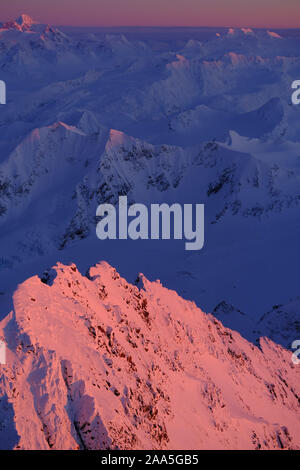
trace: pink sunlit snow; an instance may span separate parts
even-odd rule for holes
[[[184,300],[174,292],[163,287],[160,282],[150,282],[141,274],[137,281],[138,287],[127,282],[110,266],[104,262],[90,269],[88,276],[81,275],[75,265],[67,266],[59,264],[41,279],[36,276],[23,283],[15,293],[13,311],[1,324],[2,335],[8,347],[8,364],[2,367],[1,393],[6,397],[13,410],[15,430],[15,448],[24,449],[225,449],[298,449],[300,445],[299,369],[293,366],[290,353],[267,339],[260,339],[260,348],[248,342],[237,333],[227,329],[211,315],[204,314],[194,303]],[[4,421],[0,435],[4,434],[9,424]]]

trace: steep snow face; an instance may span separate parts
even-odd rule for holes
[[[0,447],[22,449],[260,449],[300,449],[300,412],[299,389],[300,369],[293,365],[290,352],[266,339],[261,339],[259,347],[253,346],[236,333],[226,328],[211,315],[205,315],[194,303],[183,300],[178,294],[163,287],[159,281],[150,282],[140,274],[135,285],[130,284],[105,262],[90,269],[87,276],[82,276],[75,265],[67,266],[59,264],[40,279],[36,276],[23,283],[14,294],[12,314],[1,323],[1,338],[7,343],[7,365],[0,366],[1,414]]]

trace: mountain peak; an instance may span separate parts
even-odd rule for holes
[[[32,24],[36,24],[36,20],[35,22],[29,15],[25,14],[22,14],[14,21],[21,26],[31,26]]]
[[[19,31],[26,31],[31,30],[33,25],[37,25],[39,23],[35,21],[28,15],[26,14],[21,14],[17,19],[13,20],[11,20],[5,23],[1,23],[1,28],[4,29],[11,30],[11,29]]]
[[[241,36],[254,35],[254,31],[250,28],[242,27],[244,28],[239,28],[237,29],[233,28],[229,28],[227,34],[227,36]]]
[[[267,33],[268,36],[275,39],[282,39],[282,35],[281,37],[278,33],[268,30]]]

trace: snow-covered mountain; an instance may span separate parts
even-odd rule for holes
[[[24,72],[24,68],[35,68],[39,66],[45,66],[47,62],[55,64],[62,52],[66,54],[71,46],[71,42],[66,35],[57,29],[53,28],[48,25],[39,24],[27,15],[22,14],[18,19],[4,23],[0,23],[0,66],[3,71],[13,72],[18,74]]]
[[[35,78],[41,81],[47,79],[47,74],[51,68],[52,78],[73,76],[96,65],[99,60],[110,63],[116,59],[117,63],[122,61],[122,55],[126,58],[142,54],[147,54],[147,46],[141,41],[129,42],[124,35],[113,35],[107,34],[101,38],[91,35],[85,40],[76,39],[58,29],[45,24],[40,24],[27,15],[23,13],[18,19],[0,24],[0,66],[2,73],[9,75],[13,74],[22,75],[26,80]]]
[[[76,243],[84,239],[89,253],[95,250],[95,208],[102,201],[116,202],[119,194],[127,194],[132,202],[196,202],[206,204],[206,254],[192,258],[177,253],[171,257],[177,266],[164,274],[164,281],[189,298],[197,300],[211,311],[223,300],[243,311],[253,310],[251,287],[241,271],[241,261],[251,277],[256,278],[257,267],[252,261],[255,255],[262,267],[261,277],[269,276],[276,285],[276,298],[258,281],[259,296],[255,308],[257,319],[275,303],[282,303],[300,295],[294,279],[297,265],[299,182],[299,108],[291,105],[291,84],[300,68],[297,38],[277,37],[275,33],[247,29],[224,32],[206,40],[194,38],[181,45],[179,40],[168,36],[163,47],[157,45],[156,35],[146,38],[140,32],[131,33],[130,40],[120,31],[77,35],[41,24],[22,14],[18,20],[1,24],[0,37],[1,78],[7,81],[8,104],[1,107],[0,172],[0,211],[1,239],[0,262],[5,292],[12,267],[16,277],[11,286],[60,257],[80,263],[84,257]],[[166,250],[158,244],[155,253],[148,256],[144,249],[141,261],[153,276],[160,275],[161,266],[154,263]],[[136,267],[127,273],[129,264],[122,247],[117,260],[109,260],[132,277]],[[281,282],[277,272],[283,272],[291,251],[295,254],[289,265],[287,282]],[[276,280],[268,269],[272,256],[271,249],[276,250]],[[277,233],[289,239],[277,251]],[[76,255],[67,251],[74,245]],[[259,240],[259,246],[253,244],[253,239]],[[35,267],[27,267],[33,260]],[[98,250],[109,253],[98,245]]]
[[[300,304],[299,297],[285,305],[274,305],[271,310],[262,316],[256,327],[256,334],[263,334],[273,339],[277,343],[283,345],[285,348],[290,349],[294,341],[297,341],[300,336],[300,317],[299,313],[300,309]]]
[[[0,448],[23,449],[300,449],[300,432],[299,369],[291,362],[291,353],[266,338],[260,340],[259,348],[249,343],[237,333],[227,329],[213,316],[204,314],[194,303],[182,300],[178,294],[163,287],[159,281],[150,282],[140,274],[135,285],[130,284],[104,261],[90,269],[86,276],[82,275],[74,265],[66,266],[59,264],[40,278],[36,276],[27,280],[14,294],[12,312],[1,324],[1,337],[7,344],[7,366],[1,366],[0,387],[2,397],[0,404]]]
[[[156,201],[201,202],[206,204],[206,224],[217,224],[224,218],[232,217],[263,220],[270,218],[290,208],[297,208],[300,200],[300,176],[297,171],[234,149],[237,136],[232,134],[233,143],[229,145],[215,142],[208,142],[189,148],[166,145],[155,145],[102,126],[92,112],[83,112],[76,126],[70,126],[61,121],[49,126],[33,130],[14,150],[0,167],[1,182],[0,224],[4,233],[5,258],[7,264],[25,261],[53,249],[65,248],[72,240],[95,236],[95,215],[97,206],[103,202],[117,203],[119,195],[126,194],[131,202],[142,202],[149,204]],[[24,224],[14,223],[23,218]],[[12,245],[10,254],[8,237]]]
[[[300,108],[291,104],[291,83],[300,76],[300,34],[246,28],[209,31],[110,29],[84,33],[40,24],[24,14],[17,19],[0,24],[0,78],[7,84],[7,104],[0,107],[0,301],[1,336],[8,345],[8,365],[1,366],[0,447],[43,448],[299,448],[299,369],[291,362],[291,343],[299,338],[299,299]],[[200,252],[186,253],[183,241],[99,241],[96,236],[96,208],[101,202],[117,203],[119,195],[127,195],[129,203],[205,204],[205,247]],[[142,277],[133,285],[139,271],[152,280],[159,278],[171,291]],[[86,276],[79,274],[101,259],[106,259]],[[58,262],[57,274],[44,270]]]
[[[6,30],[15,30],[24,32],[25,31],[34,31],[36,30],[36,26],[38,23],[33,20],[29,15],[25,14],[21,14],[16,20],[8,21],[10,22],[0,23],[0,27],[3,33]]]
[[[292,349],[293,343],[300,338],[300,331],[299,310],[300,312],[299,298],[290,301],[285,305],[274,305],[271,310],[262,315],[256,322],[249,313],[241,312],[239,309],[225,301],[220,302],[213,311],[213,315],[227,327],[238,331],[248,340],[258,345],[261,337],[267,337],[276,343],[281,345],[287,349]]]

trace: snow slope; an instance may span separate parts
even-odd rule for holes
[[[211,315],[204,314],[194,303],[183,300],[176,292],[164,288],[159,281],[150,282],[141,274],[134,285],[130,284],[106,263],[102,262],[94,267],[84,277],[74,265],[66,266],[59,264],[40,278],[36,276],[23,283],[14,294],[12,313],[1,323],[1,337],[7,344],[7,366],[0,366],[0,388],[2,397],[0,403],[0,448],[23,449],[300,449],[300,429],[299,368],[293,365],[290,352],[264,338],[258,347],[249,343],[237,333],[227,329]]]
[[[262,332],[278,343],[289,349],[294,341],[297,341],[300,336],[300,320],[299,311],[300,307],[299,298],[291,301],[285,305],[274,305],[271,310],[262,316],[256,327],[258,335]]]

